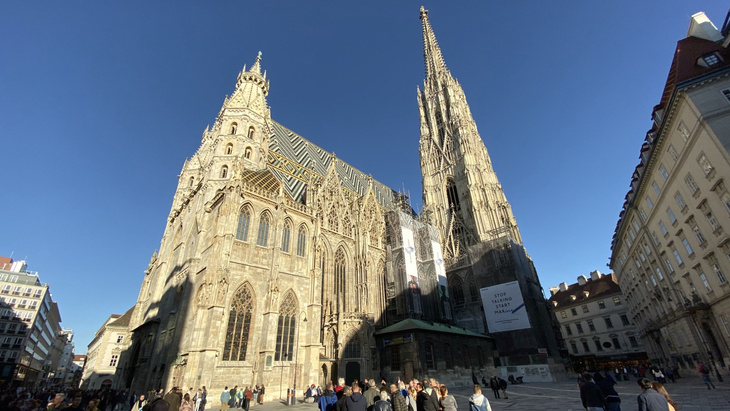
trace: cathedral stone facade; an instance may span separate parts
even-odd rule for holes
[[[450,384],[470,384],[471,376],[495,373],[495,340],[490,336],[474,293],[476,288],[518,278],[530,297],[528,312],[538,332],[522,330],[525,342],[503,333],[520,355],[538,355],[537,347],[553,348],[547,341],[545,326],[530,287],[539,287],[535,271],[521,244],[517,226],[477,131],[462,90],[446,69],[425,12],[421,11],[428,79],[419,99],[425,214],[417,217],[403,196],[273,120],[266,100],[270,87],[258,55],[253,65],[239,73],[232,96],[226,97],[213,126],[204,130],[199,150],[183,165],[160,248],[151,258],[130,323],[131,344],[118,361],[119,386],[139,392],[154,388],[207,386],[213,393],[227,385],[265,384],[272,397],[286,396],[286,389],[343,378],[349,381],[368,377],[405,378],[435,376]],[[465,301],[464,290],[469,290],[470,301]]]

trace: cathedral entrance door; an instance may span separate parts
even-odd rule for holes
[[[348,362],[346,365],[345,376],[346,384],[351,385],[354,379],[361,380],[360,375],[360,364],[357,362]]]
[[[320,384],[318,384],[322,387],[326,387],[329,382],[328,377],[328,369],[326,364],[325,364],[321,366],[320,380]]]

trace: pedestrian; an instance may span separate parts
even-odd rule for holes
[[[339,396],[337,403],[335,405],[335,411],[347,411],[346,402],[348,398],[352,395],[352,388],[344,385],[340,387],[340,391],[335,393]]]
[[[84,407],[81,405],[82,401],[82,394],[78,391],[74,396],[72,402],[64,411],[84,411]],[[28,411],[33,411],[37,410],[38,407],[33,408],[29,405],[27,408]]]
[[[657,382],[653,382],[652,384],[652,388],[660,394],[662,395],[666,398],[669,408],[670,411],[675,411],[677,407],[676,403],[674,401],[665,388],[661,383]]]
[[[259,404],[263,404],[264,403],[265,387],[265,386],[262,382],[260,389],[259,388],[258,402]]]
[[[202,389],[202,396],[199,408],[195,411],[204,411],[206,406],[207,400],[207,391],[206,386],[203,386]]]
[[[253,392],[251,388],[247,386],[244,395],[244,409],[245,411],[249,411],[250,405],[253,398]]]
[[[706,385],[708,390],[715,388],[716,388],[713,383],[710,376],[710,372],[708,368],[700,361],[697,365],[697,369]]]
[[[583,407],[588,411],[603,411],[605,403],[603,393],[597,384],[593,380],[592,376],[587,373],[583,375],[583,382],[580,386],[580,396]]]
[[[237,406],[237,395],[238,387],[236,384],[230,391],[230,395],[231,397],[229,401],[229,408],[236,408]]]
[[[505,399],[509,399],[508,398],[506,391],[508,385],[506,380],[502,379],[503,378],[498,378],[498,383],[503,395]]]
[[[675,379],[673,367],[671,365],[667,365],[667,366],[665,369],[664,373],[667,379],[673,383],[675,383]]]
[[[200,404],[202,400],[202,389],[199,388],[195,394],[193,398],[194,406],[194,411],[199,411],[200,409]]]
[[[394,411],[392,406],[390,402],[388,401],[389,397],[388,392],[383,389],[376,398],[376,402],[373,404],[372,409],[374,411]]]
[[[346,411],[366,411],[368,407],[366,399],[360,391],[361,390],[357,382],[353,382],[352,387],[352,394],[346,399],[345,403]]]
[[[458,405],[454,396],[452,395],[448,395],[448,389],[446,385],[440,385],[440,395],[441,393],[440,404],[442,411],[458,411]],[[478,383],[473,385],[480,387]]]
[[[327,386],[323,393],[319,398],[318,402],[320,411],[334,411],[335,406],[337,403],[337,396],[334,390],[333,384],[330,382]]]
[[[52,401],[47,404],[46,409],[47,411],[51,411],[65,409],[67,406],[65,399],[66,395],[64,393],[58,392],[60,393],[56,393]]]
[[[489,402],[487,398],[482,394],[481,387],[476,383],[473,388],[473,394],[469,398],[470,411],[491,411],[491,407]]]
[[[229,402],[231,399],[231,395],[229,389],[228,391],[228,386],[225,386],[224,390],[221,394],[220,397],[221,407],[221,411],[227,411],[229,406]]]
[[[237,408],[243,408],[244,396],[244,391],[242,390],[237,390],[236,394],[236,398],[235,405]]]
[[[190,397],[190,393],[185,393],[185,394],[182,399],[181,403],[179,407],[179,411],[193,411],[193,402]]]
[[[602,393],[605,405],[607,411],[620,411],[620,398],[613,386],[617,384],[614,380],[610,380],[605,377],[598,372],[594,374],[594,381],[600,389]]]
[[[408,406],[406,402],[406,397],[403,396],[397,384],[392,384],[389,386],[390,390],[390,395],[393,411],[408,411]]]
[[[439,411],[437,403],[434,405],[428,392],[424,388],[423,383],[418,382],[417,387],[417,391],[416,399],[417,411]]]
[[[179,410],[181,404],[182,398],[179,393],[177,387],[173,387],[163,398],[169,405],[169,409],[173,411]]]
[[[370,379],[367,383],[367,387],[366,391],[361,394],[365,397],[367,404],[368,410],[370,410],[370,407],[378,400],[375,398],[380,396],[380,391],[376,388],[374,379]]]
[[[132,406],[130,411],[140,411],[147,403],[146,397],[145,394],[140,394],[138,399]]]
[[[639,411],[669,411],[669,407],[667,399],[652,388],[652,382],[646,378],[640,378],[637,382],[643,392],[637,396],[638,408]]]
[[[499,392],[500,388],[499,383],[496,376],[492,376],[490,380],[489,386],[492,390],[496,400],[500,398],[500,396]]]
[[[434,407],[438,410],[440,409],[440,393],[439,389],[440,385],[436,379],[432,378],[428,381],[430,381],[430,386],[431,390],[429,394]]]

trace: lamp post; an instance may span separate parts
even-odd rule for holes
[[[283,397],[283,376],[284,362],[286,362],[287,354],[283,352],[282,357],[281,367],[280,378],[280,397]]]
[[[296,348],[295,357],[294,378],[292,394],[292,400],[293,398],[292,404],[286,404],[288,405],[292,405],[296,404],[296,394],[297,382],[298,364],[298,360],[299,344],[300,328],[298,324],[297,329]],[[303,324],[308,321],[305,313],[301,313],[304,314]]]

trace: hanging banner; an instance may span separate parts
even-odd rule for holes
[[[404,259],[406,275],[407,287],[410,293],[409,301],[411,310],[416,313],[421,313],[421,300],[420,302],[421,292],[418,274],[413,231],[409,228],[401,226],[403,242]]]
[[[480,289],[481,296],[488,327],[490,333],[509,331],[530,328],[530,324],[524,302],[519,285],[517,281],[506,283]]]

